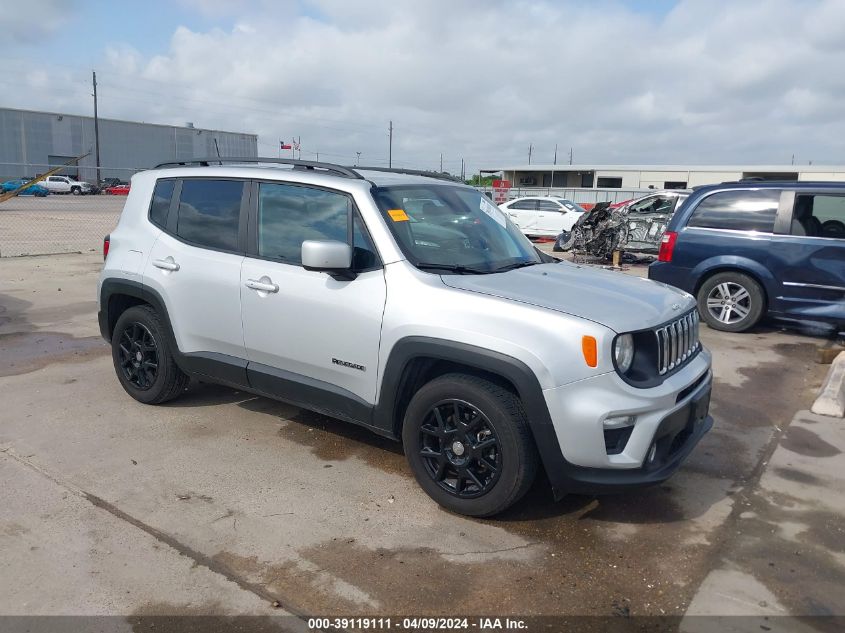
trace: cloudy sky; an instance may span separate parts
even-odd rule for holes
[[[551,163],[556,142],[559,162],[566,162],[572,146],[576,163],[784,163],[845,164],[845,0],[600,0],[596,1],[446,0],[148,0],[130,3],[72,0],[29,0],[23,12],[21,0],[0,0],[0,106],[91,114],[91,69],[98,71],[101,117],[183,124],[259,134],[259,155],[277,156],[279,139],[302,138],[303,157],[352,164],[361,151],[361,164],[387,164],[389,119],[394,123],[394,165],[436,169],[442,152],[444,168],[457,173],[463,156],[469,170],[527,162],[529,144],[534,146],[533,163]]]

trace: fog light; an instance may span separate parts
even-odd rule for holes
[[[656,454],[656,449],[657,447],[655,442],[651,447],[648,454],[647,459],[647,463],[651,464],[655,460]]]
[[[616,429],[635,425],[636,416],[620,416],[618,417],[614,417],[606,418],[603,423],[605,429]]]

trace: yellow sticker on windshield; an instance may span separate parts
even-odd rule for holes
[[[409,217],[403,209],[391,209],[387,211],[387,212],[393,221],[396,222],[409,221]]]

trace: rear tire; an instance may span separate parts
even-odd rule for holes
[[[537,473],[539,458],[521,401],[511,392],[482,378],[458,373],[439,377],[424,385],[412,398],[405,415],[402,434],[405,453],[412,471],[423,490],[442,507],[460,514],[477,517],[487,517],[501,512],[519,500],[529,489]]]
[[[129,307],[117,320],[112,338],[112,354],[115,371],[122,386],[129,395],[140,402],[147,404],[159,404],[173,399],[183,392],[189,381],[188,376],[177,367],[168,339],[166,328],[153,308],[147,305]]]
[[[75,187],[71,188],[71,194],[74,195],[80,195],[81,193],[81,189],[78,187]]]
[[[699,313],[708,326],[717,330],[729,332],[744,332],[755,326],[761,320],[766,308],[766,301],[763,289],[753,278],[738,272],[731,271],[715,274],[706,280],[699,289],[697,299]]]

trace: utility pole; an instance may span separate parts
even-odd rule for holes
[[[791,160],[791,165],[794,165],[794,162],[795,156],[793,152]]]
[[[558,149],[558,145],[556,142],[555,146],[554,155],[554,159],[553,164],[555,164],[556,165]]]
[[[97,183],[101,182],[99,137],[98,122],[98,106],[97,87],[96,72],[92,70],[93,84],[94,114],[95,153],[96,167],[96,173]]]
[[[298,136],[297,142],[298,154],[298,159],[301,160],[301,136]]]
[[[573,163],[573,148],[570,148],[569,155],[569,164],[572,165]]]
[[[360,157],[361,153],[360,151],[356,151],[357,158],[356,159],[356,166],[358,166],[360,162]]]
[[[440,173],[443,173],[443,155],[441,151],[440,156]]]
[[[461,158],[461,179],[464,180],[465,180],[465,165],[464,160],[465,159]]]
[[[393,130],[392,119],[389,123],[389,168],[392,168],[392,146]]]
[[[533,149],[533,144],[529,144],[528,155],[528,164],[531,164],[531,161]]]

